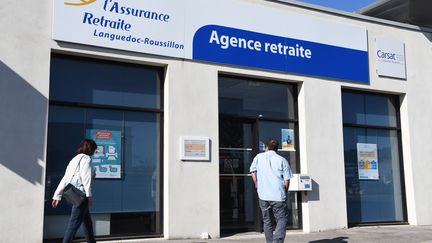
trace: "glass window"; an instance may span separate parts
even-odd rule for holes
[[[124,112],[125,130],[125,171],[130,172],[125,177],[123,184],[124,191],[123,194],[123,211],[134,211],[159,212],[159,208],[160,204],[159,200],[160,190],[159,176],[160,170],[160,153],[161,149],[160,144],[161,139],[159,134],[160,128],[160,114],[150,113]]]
[[[357,128],[344,128],[345,166],[346,176],[348,217],[349,222],[355,223],[399,221],[403,221],[402,194],[399,161],[397,131]],[[366,143],[377,144],[378,152],[379,180],[359,180],[357,158],[357,143]]]
[[[74,57],[59,55],[52,56],[51,79],[56,81],[51,83],[50,90],[50,99],[56,101],[61,101],[92,104],[98,104],[161,109],[161,100],[160,96],[161,90],[161,73],[158,69],[146,67],[139,65],[102,61],[93,59]]]
[[[270,83],[252,80],[224,77],[219,78],[219,113],[239,116],[252,117],[256,117],[261,116],[265,118],[295,119],[295,110],[293,86],[284,84]]]
[[[397,125],[397,97],[375,95],[366,93],[343,92],[344,141],[344,151],[346,184],[348,219],[349,224],[388,222],[400,222],[405,221],[402,190],[401,165],[399,153],[399,131],[395,128]],[[363,179],[359,179],[359,166],[357,151],[357,143],[376,144],[377,148],[377,164],[379,180]],[[372,125],[384,126],[382,128],[368,127]]]
[[[157,190],[155,189],[159,187],[157,177],[159,163],[158,156],[160,148],[158,143],[159,139],[159,133],[158,114],[137,112],[131,112],[113,111],[89,109],[86,115],[86,129],[96,129],[114,131],[122,131],[123,137],[123,180],[95,180],[93,186],[95,201],[92,212],[110,212],[155,211],[159,200]]]
[[[154,113],[77,108],[50,106],[48,146],[47,183],[46,198],[51,198],[60,180],[69,161],[75,154],[76,147],[84,137],[87,129],[97,129],[115,131],[121,131],[123,140],[122,179],[94,179],[92,191],[95,198],[94,204],[91,209],[91,213],[108,213],[137,212],[155,214],[160,212],[160,182],[159,178],[160,168],[160,132],[159,114]],[[59,215],[68,214],[70,208],[66,203],[62,203],[60,208],[52,209],[48,203],[45,209],[47,215]]]
[[[70,211],[70,206],[66,203],[62,203],[54,210],[50,205],[51,198],[65,171],[67,165],[72,158],[79,143],[88,135],[90,130],[113,131],[120,135],[120,141],[122,150],[119,154],[121,162],[121,178],[111,179],[94,178],[92,192],[95,199],[91,212],[95,218],[102,218],[109,223],[100,224],[102,235],[122,235],[141,234],[158,235],[162,234],[161,189],[161,154],[162,110],[152,110],[161,108],[162,90],[161,70],[149,67],[58,55],[54,55],[52,59],[48,132],[46,181],[45,227],[52,227],[60,217],[50,216],[67,216]],[[93,105],[103,105],[103,109],[98,107]],[[44,238],[53,238],[46,234]],[[153,108],[148,110],[140,108]]]
[[[361,93],[347,92],[343,92],[342,96],[343,102],[343,122],[347,123],[363,125],[371,125],[380,126],[397,127],[397,109],[396,105],[397,103],[396,98],[392,96],[365,94]]]
[[[83,138],[85,133],[85,128],[84,124],[85,120],[85,110],[71,107],[64,107],[50,106],[49,111],[49,125],[47,147],[46,185],[45,196],[47,202],[45,205],[45,214],[49,215],[56,214],[68,214],[70,211],[70,206],[66,203],[60,203],[58,207],[54,209],[50,206],[51,200],[56,188],[64,174],[67,164],[75,154],[75,150],[80,142]]]

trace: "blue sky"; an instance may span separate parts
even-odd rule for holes
[[[299,1],[313,4],[322,6],[350,12],[353,12],[366,6],[377,1],[378,0],[297,0]]]

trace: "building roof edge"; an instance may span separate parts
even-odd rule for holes
[[[411,30],[415,31],[432,33],[432,28],[403,23],[395,21],[387,20],[368,16],[355,12],[352,13],[340,10],[333,9],[312,4],[300,2],[295,0],[265,0],[263,1],[273,2],[281,4],[294,6],[314,11],[321,12],[337,16],[340,16],[367,22],[379,24]],[[378,4],[380,5],[385,3],[390,0],[381,0]],[[370,6],[374,4],[368,5]]]

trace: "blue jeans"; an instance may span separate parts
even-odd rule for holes
[[[260,199],[259,204],[262,212],[264,227],[264,232],[267,243],[280,243],[284,242],[285,237],[286,233],[287,215],[287,208],[285,200],[281,202],[277,201],[265,201]],[[271,214],[275,217],[276,224],[275,230],[273,234],[273,228]]]
[[[96,243],[94,236],[93,227],[87,200],[82,203],[82,205],[78,207],[72,206],[71,214],[67,228],[62,243],[71,243],[77,231],[82,223],[84,223],[84,227],[83,229],[86,240],[90,243]]]

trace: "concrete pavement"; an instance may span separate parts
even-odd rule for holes
[[[361,243],[432,243],[432,226],[419,226],[399,225],[397,226],[381,226],[359,227],[312,233],[304,233],[300,231],[288,231],[286,237],[285,243],[340,243],[348,242]],[[265,243],[264,235],[259,233],[242,233],[224,237],[217,239],[210,239],[206,240],[198,239],[182,239],[176,240],[154,239],[125,240],[109,241],[104,241],[111,243],[148,243],[152,242],[159,243],[203,243],[222,242],[233,243],[237,242],[252,243]]]

